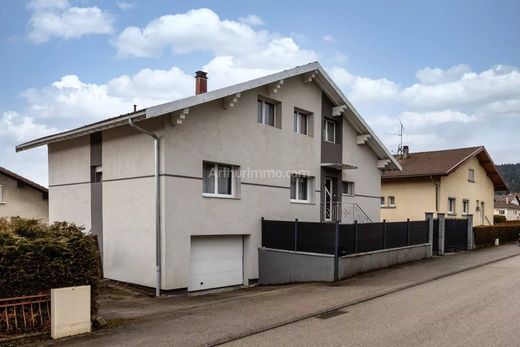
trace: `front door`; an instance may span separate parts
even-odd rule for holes
[[[334,179],[330,177],[326,177],[325,180],[325,184],[324,191],[325,189],[324,214],[324,219],[327,221],[332,221],[334,217]]]

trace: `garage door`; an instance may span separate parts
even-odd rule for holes
[[[242,236],[192,236],[191,241],[190,283],[188,290],[192,291],[230,286],[243,284],[243,240]]]

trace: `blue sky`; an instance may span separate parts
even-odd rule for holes
[[[135,1],[56,0],[16,1],[3,1],[0,16],[0,70],[3,82],[0,86],[0,164],[43,184],[47,183],[46,150],[43,148],[15,154],[13,146],[27,140],[129,111],[134,103],[144,107],[189,95],[193,92],[193,72],[201,68],[208,70],[210,90],[318,59],[390,149],[395,150],[399,138],[388,134],[395,132],[401,118],[405,127],[405,141],[413,151],[485,144],[496,162],[519,162],[520,102],[520,22],[517,17],[520,12],[520,1],[346,1],[330,2],[276,1]]]

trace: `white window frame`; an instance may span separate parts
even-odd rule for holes
[[[309,114],[307,113],[295,110],[294,113],[294,120],[293,131],[296,133],[304,135],[308,135],[309,133]],[[305,121],[305,132],[302,132],[302,119],[306,120]]]
[[[388,206],[391,207],[395,207],[396,205],[396,201],[395,196],[388,196]],[[392,201],[393,199],[393,203]]]
[[[470,212],[470,201],[467,199],[463,199],[462,206],[462,212],[464,215],[468,215]]]
[[[5,204],[4,197],[4,186],[2,185],[0,185],[0,204]]]
[[[311,198],[312,178],[308,176],[296,175],[291,175],[290,180],[290,185],[292,184],[293,180],[294,177],[295,179],[295,194],[296,198],[294,199],[293,200],[290,196],[290,202],[297,203],[309,203],[311,202]],[[299,182],[302,178],[307,180],[307,200],[299,199],[299,186],[300,186]],[[292,191],[292,187],[290,187],[290,192]]]
[[[355,196],[355,183],[352,181],[343,181],[343,186],[347,185],[347,191],[343,191],[342,194],[348,196]],[[350,187],[350,193],[348,188],[348,187]]]
[[[332,143],[336,143],[336,122],[333,121],[328,119],[325,119],[324,122],[324,141]],[[332,139],[329,138],[327,128],[328,130],[327,124],[332,124],[333,126]]]
[[[256,102],[261,102],[261,110],[261,122],[258,122],[258,113],[257,116],[257,123],[269,126],[276,127],[277,121],[277,108],[275,103],[258,98]],[[273,105],[273,124],[267,124],[266,121],[266,106],[265,108],[266,103],[272,105]]]
[[[499,210],[499,215],[505,215],[505,210]],[[515,213],[516,215],[516,210]]]
[[[380,199],[380,206],[382,207],[386,206],[385,197],[386,196],[381,196]]]
[[[448,214],[456,214],[456,198],[449,197],[448,200]]]
[[[469,168],[468,171],[468,182],[475,183],[475,170],[471,168]]]
[[[208,162],[204,161],[203,164],[203,191],[202,195],[205,197],[233,198],[237,197],[236,196],[236,166],[228,164],[220,163]],[[231,168],[231,194],[224,194],[218,193],[218,170],[219,166],[227,166]],[[214,181],[214,193],[210,193],[204,192],[204,164],[213,165],[213,171],[216,173]]]

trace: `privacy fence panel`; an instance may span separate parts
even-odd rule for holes
[[[352,254],[356,253],[356,226],[353,224],[339,224],[339,254],[342,255]]]
[[[374,251],[384,249],[384,234],[383,223],[370,223],[366,224],[357,224],[357,251],[358,253]]]
[[[403,247],[408,245],[408,235],[407,222],[395,222],[391,223],[386,223],[386,248],[392,248]]]
[[[335,224],[331,223],[319,223],[303,222],[305,223],[298,222],[297,251],[330,254],[335,254]]]
[[[427,243],[429,242],[429,238],[428,221],[409,221],[409,245],[414,245]]]
[[[262,246],[268,248],[280,249],[287,250],[295,250],[295,221],[284,221],[262,220]]]
[[[445,219],[445,252],[454,252],[463,251],[467,249],[467,219]]]

